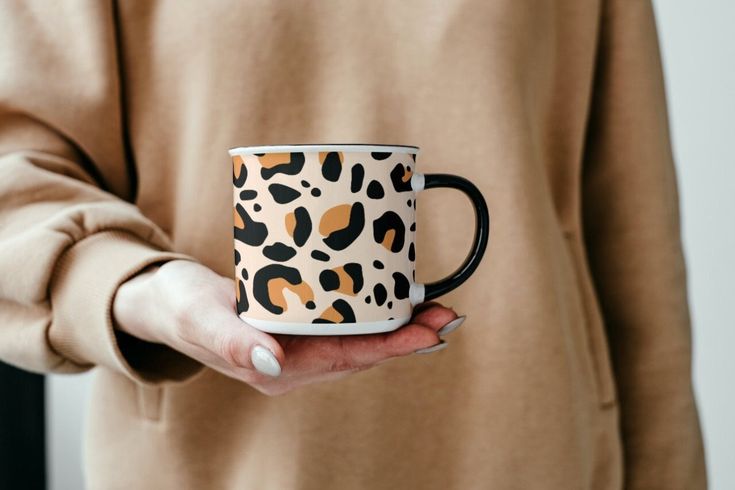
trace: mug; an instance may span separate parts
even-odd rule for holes
[[[418,147],[398,145],[331,144],[318,145],[295,145],[244,147],[229,149],[233,165],[234,205],[234,246],[237,313],[243,321],[265,332],[307,335],[350,335],[391,331],[409,322],[414,305],[441,296],[462,284],[477,268],[487,246],[490,219],[485,201],[478,188],[464,178],[446,174],[422,174],[415,171]],[[471,251],[460,268],[448,277],[426,285],[415,282],[416,242],[416,196],[422,190],[438,187],[454,188],[464,192],[472,201],[476,217],[475,236]]]

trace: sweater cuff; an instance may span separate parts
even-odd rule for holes
[[[112,319],[112,302],[119,286],[148,266],[178,259],[193,260],[188,256],[176,253],[157,250],[129,233],[113,231],[94,234],[78,242],[66,251],[58,260],[50,289],[50,294],[53,316],[48,335],[52,348],[67,361],[83,367],[102,366],[121,373],[138,383],[151,384],[168,381],[184,381],[198,372],[203,367],[200,363],[163,345],[145,342],[115,331]]]

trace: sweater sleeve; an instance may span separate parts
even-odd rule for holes
[[[706,487],[703,449],[691,378],[691,339],[686,287],[686,274],[682,251],[676,181],[669,138],[666,105],[657,37],[653,11],[649,0],[611,0],[604,2],[595,88],[583,177],[584,227],[589,259],[605,321],[618,392],[621,432],[624,450],[626,489],[697,489]]]
[[[169,237],[133,205],[135,171],[125,149],[121,105],[122,95],[117,56],[114,11],[110,3],[91,0],[72,2],[35,1],[3,2],[0,6],[0,196],[0,360],[32,371],[77,372],[99,365],[122,373],[139,382],[186,378],[198,369],[197,363],[162,346],[132,341],[114,330],[110,310],[118,285],[148,266],[185,256],[172,252]],[[134,365],[140,358],[149,358],[151,349],[170,361],[154,368]],[[125,356],[120,348],[121,340],[126,346]]]

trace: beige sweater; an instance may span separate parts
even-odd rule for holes
[[[690,336],[675,184],[656,36],[649,0],[481,1],[184,1],[20,0],[0,4],[0,359],[33,371],[72,373],[98,367],[86,442],[86,472],[90,488],[413,489],[697,489],[705,487],[703,454],[690,376]],[[178,257],[192,257],[224,275],[233,275],[230,162],[226,149],[240,145],[319,142],[402,143],[420,145],[419,172],[450,171],[472,178],[487,196],[493,227],[488,253],[476,276],[444,301],[469,318],[442,353],[404,358],[345,379],[270,398],[161,347],[114,335],[109,307],[118,285],[148,265]],[[433,280],[458,265],[468,246],[473,216],[464,198],[448,191],[423,194],[418,223],[418,280]]]

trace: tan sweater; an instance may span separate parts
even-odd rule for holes
[[[675,184],[656,36],[649,0],[481,1],[181,1],[19,1],[0,4],[0,359],[29,370],[74,373],[98,366],[86,447],[86,472],[90,488],[411,489],[697,489],[705,487],[703,454],[690,377],[690,336]],[[233,275],[230,146],[322,142],[404,143],[420,146],[419,172],[449,171],[470,177],[487,196],[493,226],[488,253],[476,276],[444,301],[469,318],[442,353],[404,358],[334,383],[312,386],[272,399],[162,348],[113,334],[110,307],[117,286],[149,264],[188,256],[224,275]],[[469,243],[473,214],[462,196],[433,190],[421,198],[418,229],[418,280],[436,279],[460,263]]]

